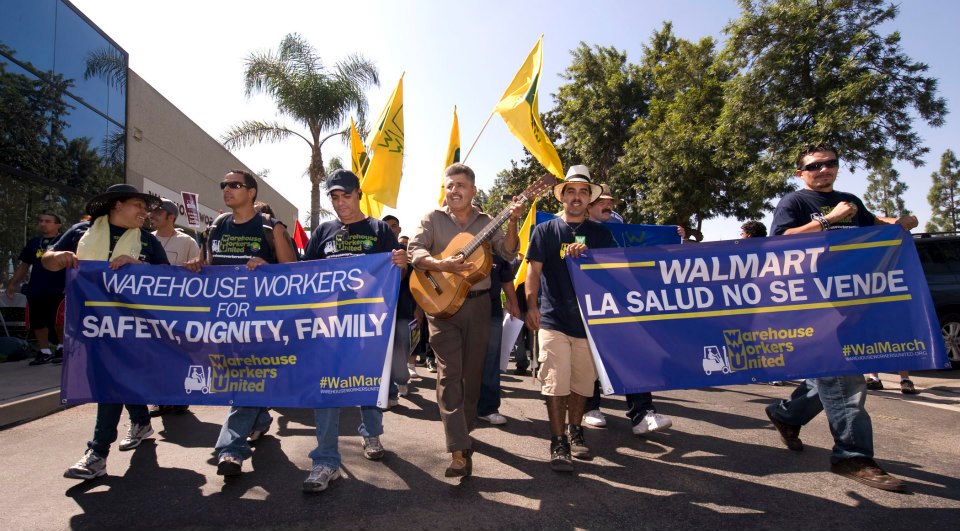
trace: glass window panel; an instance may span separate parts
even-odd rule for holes
[[[71,81],[70,93],[107,115],[108,109],[109,88],[111,84],[125,85],[127,56],[115,47],[85,20],[68,6],[62,4],[57,12],[56,27],[55,70]],[[89,66],[94,66],[94,72],[88,76],[84,75]]]
[[[51,70],[54,64],[55,18],[58,0],[0,0],[0,44],[8,48],[5,52],[10,53],[20,62],[28,62],[41,71]]]

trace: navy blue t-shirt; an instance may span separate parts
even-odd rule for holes
[[[540,294],[541,328],[558,331],[572,337],[585,338],[586,334],[580,314],[576,294],[565,261],[566,246],[573,243],[585,243],[589,249],[618,247],[611,231],[601,224],[589,220],[569,225],[559,217],[534,227],[526,259],[543,263],[541,277]]]
[[[393,232],[385,222],[375,218],[368,217],[360,221],[345,225],[337,220],[324,222],[314,230],[304,254],[304,260],[312,260],[362,255],[387,252],[403,248],[398,242]]]
[[[30,279],[24,290],[24,294],[30,297],[39,297],[63,294],[65,283],[65,270],[53,272],[43,267],[41,259],[45,251],[53,248],[61,235],[58,234],[52,237],[39,236],[30,240],[19,254],[19,261],[31,265]]]
[[[141,250],[138,259],[143,262],[158,265],[170,265],[161,242],[147,230],[140,228]],[[76,252],[80,239],[91,226],[91,222],[87,221],[75,225],[65,232],[53,247],[53,251],[65,251]],[[115,226],[110,223],[110,249],[111,257],[115,245],[128,229]]]
[[[875,222],[875,216],[864,205],[861,200],[852,194],[837,191],[821,192],[806,189],[802,189],[784,196],[776,207],[771,228],[771,235],[781,235],[788,229],[795,228],[805,225],[814,219],[825,216],[832,211],[835,206],[841,202],[849,202],[855,204],[857,208],[857,213],[853,218],[830,224],[830,230],[834,230],[873,226]]]
[[[491,299],[491,317],[502,320],[503,316],[503,308],[501,299],[502,285],[505,282],[513,282],[515,274],[512,263],[504,261],[499,255],[493,255],[493,264],[490,275],[491,281],[490,295]]]
[[[275,253],[266,236],[265,227],[271,229],[276,226],[277,220],[258,214],[246,222],[236,224],[233,220],[233,215],[229,214],[216,225],[209,236],[211,255],[210,259],[211,265],[244,265],[252,258],[259,257],[269,263],[277,263]]]

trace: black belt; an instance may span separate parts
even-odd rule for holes
[[[487,295],[489,291],[489,289],[485,289],[483,290],[479,290],[469,291],[467,295],[466,296],[467,299],[469,299],[485,295]]]

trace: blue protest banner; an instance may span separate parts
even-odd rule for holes
[[[945,349],[929,292],[911,236],[896,225],[815,234],[677,246],[593,250],[579,260],[567,260],[605,393],[629,393],[884,371],[933,369],[947,366]]]
[[[61,398],[68,403],[94,402],[309,407],[334,407],[375,404],[385,406],[400,276],[399,269],[391,264],[389,252],[356,257],[263,266],[251,272],[244,266],[210,266],[195,274],[175,266],[126,266],[112,272],[105,262],[81,262],[79,268],[67,271],[65,364]]]
[[[679,244],[681,240],[675,225],[653,225],[637,224],[605,223],[604,226],[610,230],[619,247],[634,247]],[[535,224],[543,223],[558,216],[538,210],[535,217]]]

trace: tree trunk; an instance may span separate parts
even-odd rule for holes
[[[319,224],[320,203],[320,184],[325,180],[326,176],[325,170],[323,165],[321,149],[319,145],[315,144],[312,149],[311,162],[308,171],[311,184],[310,231],[314,230]]]

